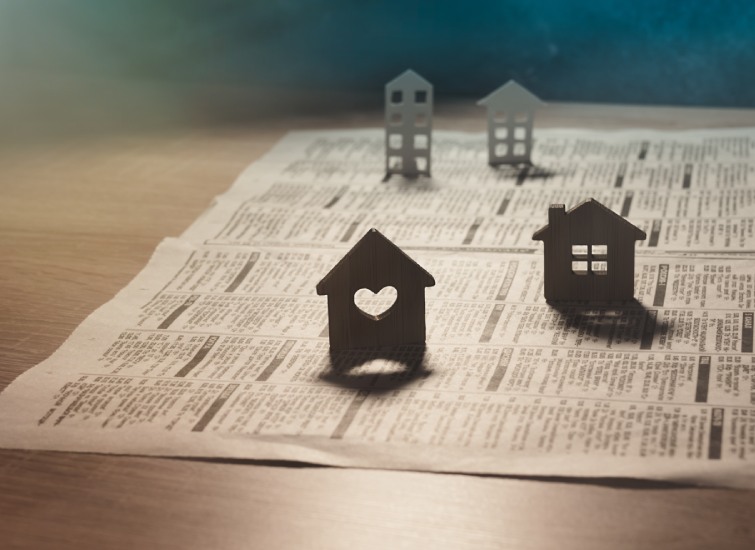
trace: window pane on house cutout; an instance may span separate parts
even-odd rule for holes
[[[506,112],[502,111],[495,111],[493,114],[493,118],[494,122],[499,123],[504,123],[507,121]]]
[[[588,251],[588,245],[572,245],[572,256],[576,258],[582,258],[587,259]]]
[[[428,148],[428,142],[429,144],[428,136],[424,134],[414,135],[414,149],[420,149],[420,150]]]
[[[593,261],[591,264],[591,268],[592,272],[596,275],[607,275],[607,262],[603,261]]]
[[[517,140],[525,140],[526,138],[526,128],[521,126],[519,126],[515,128],[514,133],[514,138]]]
[[[428,117],[424,114],[421,113],[416,115],[415,122],[415,126],[417,126],[421,127],[426,126],[428,122]]]
[[[499,128],[495,128],[494,133],[495,138],[501,140],[506,139],[508,136],[508,129],[505,127],[497,127]]]
[[[399,156],[390,156],[388,160],[388,165],[390,169],[400,170],[402,167],[402,158]]]
[[[427,91],[423,90],[419,90],[415,92],[415,103],[422,104],[427,103]]]
[[[588,261],[572,261],[572,273],[579,275],[587,275],[588,265]]]
[[[513,152],[514,156],[524,156],[526,153],[526,148],[524,143],[516,143],[514,146]]]
[[[592,245],[592,255],[594,259],[607,259],[607,245]]]
[[[427,158],[425,157],[420,156],[415,158],[416,162],[417,170],[421,172],[427,171]]]
[[[503,157],[507,155],[508,153],[508,145],[504,143],[500,143],[495,145],[495,155],[499,157]]]
[[[515,114],[515,123],[520,124],[526,123],[527,122],[529,118],[529,114],[526,112],[519,112]]]
[[[390,124],[395,126],[396,125],[401,125],[403,120],[401,113],[392,113],[390,117]]]
[[[401,149],[403,142],[403,136],[400,134],[394,134],[389,134],[389,148],[394,149]]]
[[[399,90],[398,90],[391,92],[390,101],[394,104],[401,104],[403,101],[403,92]]]

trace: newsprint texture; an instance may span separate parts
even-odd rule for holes
[[[384,180],[384,144],[381,130],[292,133],[250,168],[179,239],[165,239],[143,271],[110,302],[94,312],[53,356],[21,376],[0,395],[0,446],[10,448],[295,461],[342,466],[517,475],[645,478],[738,487],[755,487],[755,130],[594,132],[560,129],[538,131],[531,167],[489,167],[485,135],[435,132],[433,178]],[[427,345],[382,352],[329,353],[326,297],[316,295],[315,285],[371,226],[377,228],[432,274],[438,283],[427,290]],[[542,244],[530,238],[546,222],[550,203],[572,206],[592,196],[648,233],[636,246],[635,301],[623,306],[549,305],[543,300]],[[389,304],[392,296],[380,294],[374,307]]]

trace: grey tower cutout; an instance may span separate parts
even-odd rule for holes
[[[412,70],[408,70],[385,85],[385,118],[386,178],[395,173],[408,177],[416,177],[420,175],[430,176],[431,164],[431,143],[433,100],[433,87],[429,82]]]
[[[542,101],[515,81],[511,80],[478,102],[478,105],[487,107],[488,143],[488,163],[493,166],[504,164],[516,165],[521,164],[531,164],[531,158],[534,111],[538,106],[545,105]]]

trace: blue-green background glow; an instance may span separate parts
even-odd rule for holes
[[[742,1],[670,0],[477,1],[341,0],[275,0],[259,1],[133,0],[26,1],[0,0],[0,55],[5,68],[170,82],[191,86],[202,83],[355,91],[379,90],[385,81],[410,66],[434,82],[437,94],[482,96],[509,78],[515,78],[546,100],[733,106],[755,106],[753,70],[755,66],[755,3]]]

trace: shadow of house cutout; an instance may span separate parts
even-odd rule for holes
[[[548,302],[569,301],[592,303],[605,303],[629,301],[634,298],[635,240],[645,240],[647,234],[594,199],[588,199],[566,212],[564,205],[551,205],[548,214],[548,225],[535,232],[532,239],[544,241],[544,293]]]
[[[399,388],[415,380],[428,377],[433,373],[426,364],[426,344],[415,344],[388,348],[370,348],[338,351],[330,350],[330,369],[320,375],[320,379],[332,384],[355,390],[369,390],[373,393],[388,392]]]
[[[657,317],[658,311],[646,307],[635,299],[617,305],[589,305],[572,302],[559,302],[550,304],[553,309],[558,312],[560,322],[564,328],[580,337],[602,342],[612,348],[626,343],[644,350],[651,350],[656,335],[668,333],[668,320],[659,321]]]
[[[493,166],[505,164],[512,165],[531,164],[531,157],[533,142],[533,132],[534,112],[536,108],[544,104],[541,100],[515,81],[511,80],[476,103],[487,108],[488,148],[488,163]]]
[[[369,230],[319,283],[316,288],[318,295],[328,295],[328,317],[330,349],[334,351],[362,348],[396,347],[405,344],[424,344],[426,337],[425,314],[425,287],[435,286],[434,278],[400,249],[374,228]],[[396,300],[390,308],[377,315],[368,314],[357,307],[353,297],[358,290],[365,288],[376,294],[389,285],[397,290]]]
[[[524,184],[526,180],[546,180],[556,176],[560,173],[554,169],[529,163],[530,164],[519,164],[515,165],[509,164],[490,165],[490,170],[495,172],[501,177],[507,179],[512,179],[516,180],[516,185],[520,186]]]

